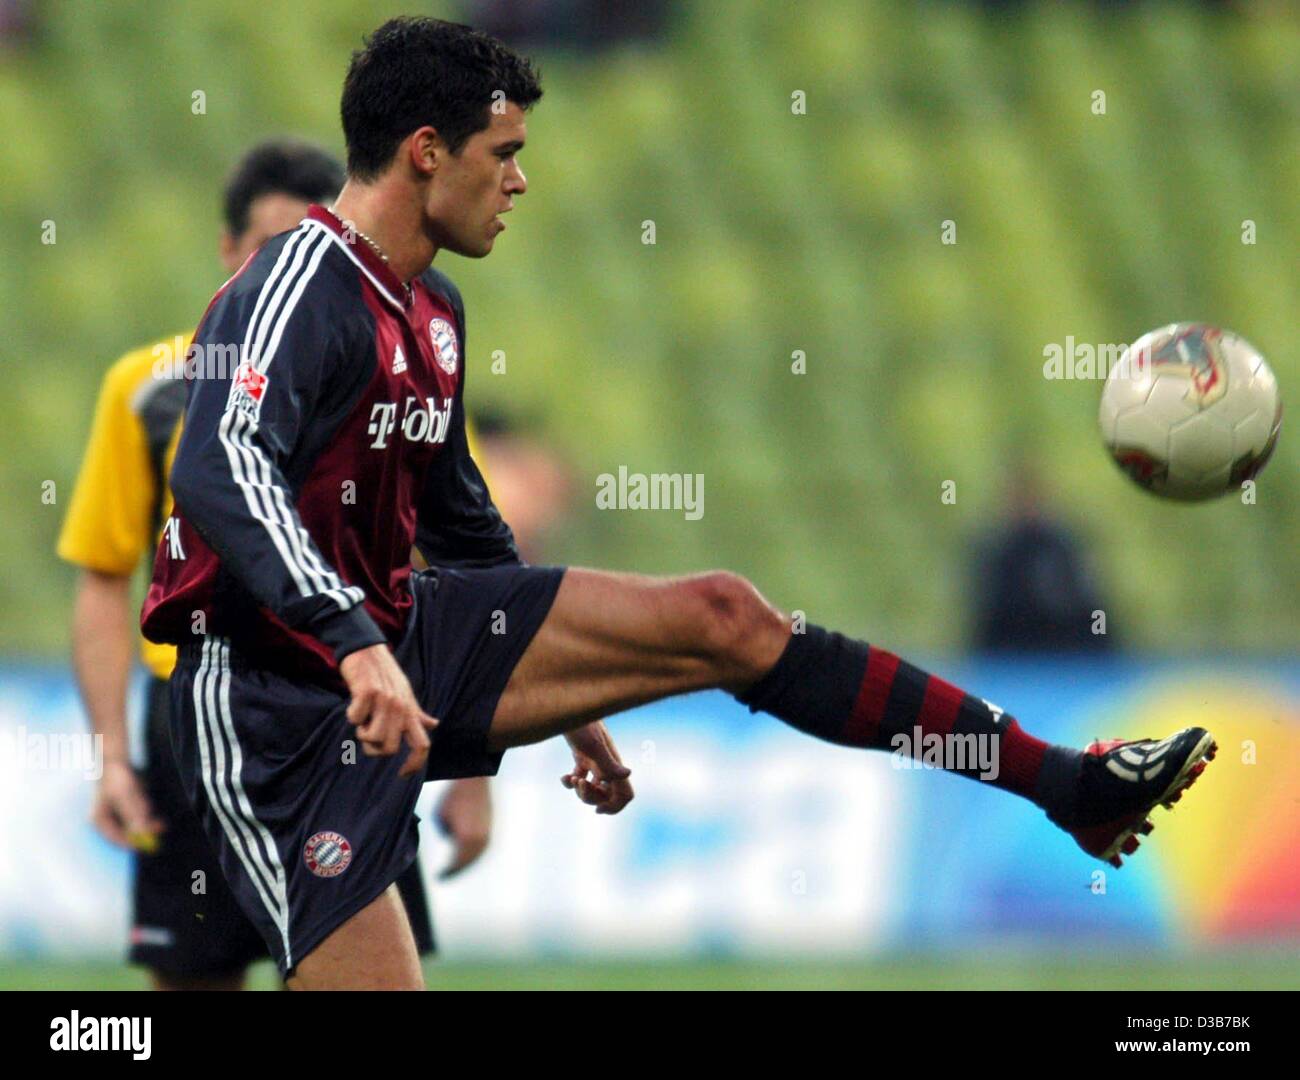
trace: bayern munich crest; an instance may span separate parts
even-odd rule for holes
[[[453,326],[443,318],[434,318],[430,323],[429,328],[434,356],[439,366],[449,375],[456,374],[458,355],[457,338]]]
[[[307,868],[314,874],[320,877],[327,878],[340,875],[348,868],[352,859],[352,848],[347,838],[337,832],[325,830],[315,833],[305,844],[303,856]]]

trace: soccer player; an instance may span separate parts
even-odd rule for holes
[[[1010,715],[881,649],[813,625],[795,627],[749,583],[726,571],[671,578],[524,564],[466,449],[463,399],[467,374],[465,314],[459,291],[431,262],[444,250],[479,259],[491,252],[526,181],[519,162],[527,111],[542,95],[529,62],[475,30],[422,17],[385,22],[353,57],[341,97],[349,179],[333,207],[313,206],[297,230],[271,241],[214,297],[194,340],[203,348],[171,477],[177,506],[164,531],[142,617],[146,636],[181,646],[170,689],[181,770],[226,874],[295,988],[422,986],[409,928],[391,885],[417,853],[412,810],[424,779],[495,773],[506,749],[564,734],[576,759],[564,782],[600,813],[618,813],[633,796],[629,775],[600,719],[646,701],[716,687],[812,736],[849,747],[889,749],[896,734],[985,739],[998,749],[998,772],[985,782],[1034,802],[1092,854],[1113,860],[1133,848],[1152,808],[1177,798],[1214,749],[1208,732],[1189,728],[1161,741],[1095,744],[1082,752],[1034,739]],[[408,555],[413,540],[435,569],[412,573]]]
[[[135,848],[130,961],[149,968],[157,989],[238,989],[248,964],[267,955],[265,942],[234,901],[181,787],[171,750],[166,683],[175,661],[175,647],[143,642],[143,660],[151,676],[146,695],[142,771],[131,767],[125,716],[132,647],[129,597],[132,575],[152,548],[172,503],[165,479],[175,449],[184,402],[184,382],[174,377],[191,337],[186,333],[131,352],[114,364],[105,376],[82,469],[58,545],[59,555],[81,568],[73,622],[74,667],[93,729],[103,737],[105,762],[92,813],[94,824],[112,843]],[[239,162],[224,191],[225,228],[220,241],[220,257],[229,273],[271,236],[295,226],[312,202],[334,197],[344,183],[343,165],[320,148],[295,142],[275,141],[256,146]],[[466,867],[485,848],[491,811],[486,778],[457,781],[440,803],[438,818],[458,846],[450,870]],[[414,864],[399,880],[421,952],[433,951],[432,928],[419,867]],[[206,892],[193,891],[198,870],[204,874]]]

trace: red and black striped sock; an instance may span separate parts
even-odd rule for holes
[[[922,762],[985,781],[1025,797],[1050,810],[1072,799],[1081,756],[1078,751],[1045,743],[1024,731],[1011,715],[888,652],[810,624],[803,633],[795,633],[774,668],[748,690],[736,697],[753,711],[765,711],[811,735],[841,745],[904,753]]]

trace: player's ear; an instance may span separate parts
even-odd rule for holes
[[[445,150],[445,145],[433,127],[425,126],[416,130],[409,138],[409,154],[412,165],[421,176],[431,176],[437,171],[439,151]]]

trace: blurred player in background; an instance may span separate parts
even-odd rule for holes
[[[472,429],[478,433],[477,447],[471,437],[471,455],[490,477],[493,499],[510,523],[521,556],[528,562],[546,562],[548,551],[548,538],[555,525],[569,513],[574,501],[574,484],[570,469],[559,455],[531,432],[531,424],[510,413],[488,407],[476,407]]]
[[[81,568],[73,621],[73,660],[80,691],[94,731],[103,737],[104,766],[92,813],[95,826],[110,842],[135,849],[130,960],[151,970],[156,989],[240,989],[249,963],[267,957],[266,944],[237,906],[180,785],[170,742],[167,681],[175,662],[175,648],[143,641],[142,658],[151,676],[146,695],[142,770],[134,769],[125,720],[134,635],[131,578],[153,546],[173,503],[165,481],[178,440],[186,390],[178,365],[193,336],[184,333],[132,352],[113,365],[105,376],[83,465],[58,545],[59,556]],[[342,165],[324,150],[294,141],[272,141],[254,147],[235,168],[224,192],[225,227],[218,246],[222,264],[231,274],[269,238],[296,225],[311,202],[333,198],[345,180]],[[487,846],[491,815],[487,777],[476,777],[451,783],[437,810],[438,824],[457,846],[446,876],[469,866]],[[422,954],[433,952],[433,931],[419,865],[413,864],[398,882]]]

